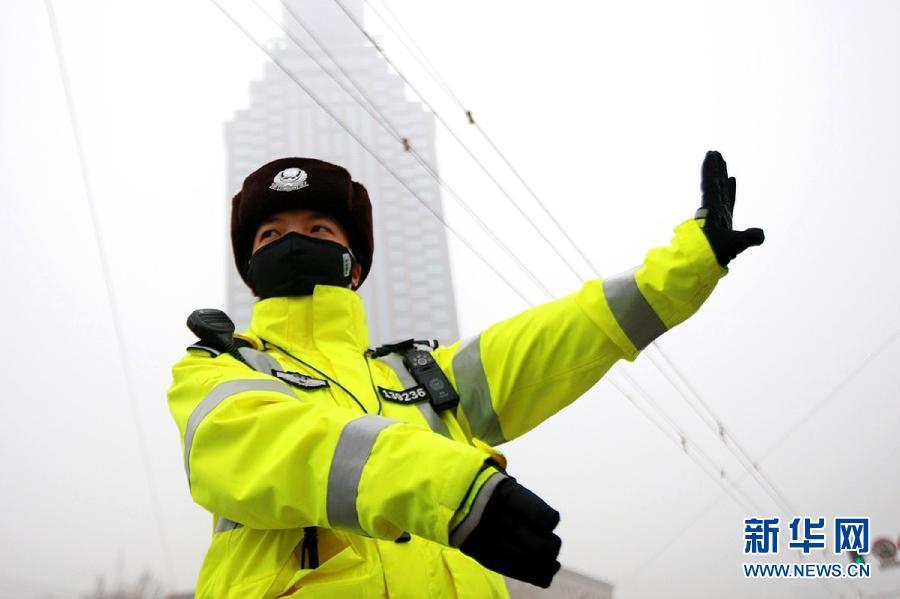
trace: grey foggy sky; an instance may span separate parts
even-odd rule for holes
[[[897,231],[900,220],[895,175],[900,158],[899,3],[889,2],[531,3],[416,3],[403,0],[389,5],[602,273],[610,274],[636,265],[649,247],[667,242],[673,227],[692,214],[699,201],[699,166],[706,149],[720,148],[738,182],[736,227],[764,226],[767,243],[740,256],[699,314],[662,338],[661,346],[803,515],[870,515],[875,536],[900,537],[898,454],[900,449],[900,342],[890,346],[782,442],[783,436],[875,349],[900,329]],[[0,7],[0,187],[4,209],[5,284],[0,309],[6,320],[4,416],[0,422],[0,469],[3,479],[0,597],[78,596],[101,571],[113,576],[120,549],[128,578],[147,566],[174,588],[191,589],[210,534],[209,518],[187,495],[175,425],[164,403],[170,367],[191,339],[183,320],[197,306],[223,306],[227,252],[222,123],[247,102],[247,88],[267,60],[210,2],[55,2],[138,408],[173,569],[168,571],[155,525],[83,187],[43,3],[12,0]],[[741,509],[614,389],[603,382],[553,419],[505,448],[512,473],[562,511],[563,563],[614,583],[618,599],[659,597],[814,598],[900,588],[900,573],[879,571],[859,585],[743,580]],[[437,152],[443,174],[559,296],[576,290],[578,282],[440,129]],[[451,237],[450,243],[461,332],[464,337],[527,306]],[[644,357],[625,368],[731,476],[741,468]],[[445,194],[447,216],[536,303],[546,299],[490,245]],[[384,43],[479,152],[483,146],[387,34]],[[224,3],[262,39],[279,37],[251,3]],[[528,213],[556,239],[554,228],[504,174]],[[768,515],[778,511],[755,485],[743,487]],[[324,0],[309,17],[314,22],[340,17]],[[690,522],[691,527],[664,551],[663,544]],[[566,249],[584,277],[591,271]]]

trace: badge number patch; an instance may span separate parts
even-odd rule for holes
[[[379,386],[378,388],[383,398],[388,401],[403,404],[413,404],[428,400],[428,395],[423,386],[418,386],[400,391],[390,390]]]
[[[272,369],[272,375],[279,379],[284,381],[293,386],[304,389],[315,389],[329,387],[328,380],[318,379],[294,372],[282,371]]]

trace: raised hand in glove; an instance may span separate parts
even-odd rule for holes
[[[557,560],[562,540],[552,532],[559,521],[559,513],[514,479],[492,468],[484,473],[488,478],[475,493],[466,516],[450,535],[450,543],[486,567],[503,575],[544,588],[549,587],[553,577],[561,567]]]
[[[705,219],[703,230],[720,265],[724,267],[735,257],[749,247],[761,245],[765,239],[763,229],[753,228],[742,231],[733,230],[732,223],[736,189],[736,178],[728,177],[726,163],[718,151],[708,151],[702,166],[702,204],[694,218]]]

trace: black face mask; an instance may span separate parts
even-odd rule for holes
[[[351,273],[356,260],[349,249],[338,242],[316,238],[291,231],[279,239],[259,249],[251,258],[249,262],[247,277],[253,290],[260,299],[275,297],[311,295],[315,285],[330,285],[346,287],[352,282]]]

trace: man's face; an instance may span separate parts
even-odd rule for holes
[[[274,214],[261,223],[254,237],[252,253],[290,232],[294,232],[316,238],[334,241],[346,247],[350,246],[348,237],[344,229],[333,217],[316,211],[299,208]],[[353,290],[357,288],[361,274],[361,265],[356,263],[351,274]]]

